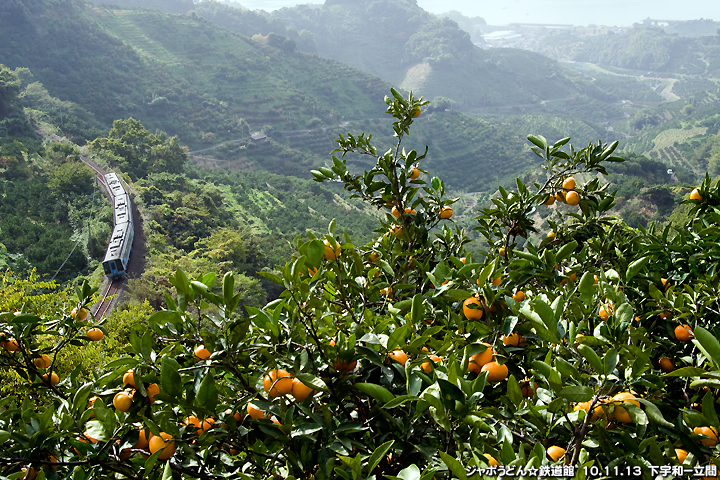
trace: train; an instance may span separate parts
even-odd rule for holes
[[[116,173],[112,172],[103,176],[113,207],[114,227],[103,262],[103,267],[105,275],[112,280],[123,278],[126,273],[131,252],[134,235],[131,200],[122,182]]]

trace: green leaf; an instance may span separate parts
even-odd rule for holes
[[[438,452],[442,460],[454,476],[458,477],[459,480],[467,480],[467,474],[466,470],[460,462],[453,457],[439,450]]]
[[[295,377],[307,386],[311,387],[316,390],[321,391],[328,391],[327,385],[319,378],[311,374],[305,373],[297,373]]]
[[[162,310],[164,311],[159,311],[151,315],[148,320],[151,324],[155,323],[161,325],[168,322],[175,323],[180,323],[182,319],[178,312],[174,311]]]
[[[296,427],[291,431],[291,437],[304,436],[309,435],[318,431],[322,430],[322,426],[315,424],[303,424]]]
[[[86,435],[100,441],[104,442],[108,440],[110,436],[106,430],[104,423],[98,420],[90,420],[85,426]]]
[[[424,311],[422,303],[423,299],[421,293],[417,293],[412,300],[411,317],[413,324],[418,325],[423,319]]]
[[[590,272],[586,272],[582,277],[578,285],[578,289],[581,294],[584,303],[589,304],[595,292],[594,283],[594,274]]]
[[[557,395],[566,399],[571,402],[583,402],[591,400],[593,396],[593,388],[586,386],[570,386],[562,389]]]
[[[205,409],[209,411],[214,412],[216,408],[218,400],[218,396],[214,376],[212,370],[209,370],[205,375],[202,380],[195,398],[194,405]]]
[[[422,400],[418,397],[413,395],[403,395],[395,398],[389,402],[382,406],[385,409],[390,409],[395,408],[406,403],[410,401],[417,401]]]
[[[320,266],[324,257],[325,249],[325,243],[318,239],[314,239],[308,243],[307,254],[307,262],[309,266],[316,267]]]
[[[598,374],[603,374],[604,370],[603,364],[595,351],[591,347],[587,345],[582,344],[577,347],[578,352],[587,360],[592,367]]]
[[[682,367],[664,375],[666,377],[692,377],[701,376],[707,372],[701,368],[693,367]]]
[[[574,252],[578,245],[577,241],[573,240],[572,241],[562,246],[558,251],[556,255],[556,262],[559,263],[568,257]]]
[[[638,397],[637,400],[638,401],[646,406],[646,411],[648,418],[654,422],[669,428],[673,428],[675,426],[666,420],[657,406],[653,403],[647,400]]]
[[[606,354],[604,358],[604,373],[606,376],[611,374],[616,367],[619,359],[618,351],[614,349],[610,349]]]
[[[421,476],[419,468],[414,464],[407,467],[398,473],[397,479],[408,480],[420,480]]]
[[[715,365],[716,369],[720,369],[720,343],[714,335],[704,328],[698,325],[693,332],[695,338],[692,342],[700,347],[705,352],[706,352]]]
[[[508,377],[507,393],[508,397],[513,404],[518,407],[522,401],[523,397],[519,384],[513,374]]]
[[[649,256],[645,256],[631,263],[628,267],[626,273],[626,281],[630,281],[635,275],[637,275],[648,262],[651,258]]]
[[[379,385],[371,383],[366,383],[360,382],[355,384],[355,387],[362,392],[381,402],[385,404],[389,402],[395,398],[393,394],[383,387]]]
[[[172,480],[172,476],[171,461],[170,463],[169,461],[165,463],[165,468],[164,466],[163,474],[161,480]]]
[[[174,358],[168,356],[162,357],[161,370],[161,378],[160,378],[162,390],[164,392],[168,395],[176,398],[181,396],[182,388],[182,381],[179,373],[180,365]]]
[[[368,470],[367,472],[369,476],[386,455],[394,443],[394,439],[384,443],[375,449],[368,460]]]
[[[633,309],[631,305],[627,303],[622,303],[617,309],[615,313],[616,319],[622,325],[629,325],[633,318]]]

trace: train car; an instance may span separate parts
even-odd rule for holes
[[[117,225],[131,222],[131,205],[129,195],[125,193],[125,194],[114,196],[114,224]]]
[[[132,207],[129,195],[117,174],[110,173],[103,176],[113,205],[114,229],[103,262],[103,268],[106,276],[112,279],[122,278],[127,270],[134,234],[132,214]]]
[[[106,276],[113,279],[122,277],[126,273],[134,235],[133,228],[133,224],[130,222],[121,224],[115,226],[103,263],[103,268]]]
[[[115,198],[116,196],[127,195],[127,193],[120,179],[116,173],[112,172],[104,176],[105,182],[112,197]]]

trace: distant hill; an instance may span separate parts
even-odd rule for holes
[[[344,62],[363,71],[374,74],[406,89],[411,89],[431,99],[440,96],[448,97],[468,107],[533,103],[548,99],[563,98],[581,91],[564,73],[564,68],[553,60],[525,51],[486,51],[474,45],[469,34],[461,29],[456,22],[447,17],[439,18],[424,10],[411,0],[328,0],[319,8],[303,5],[275,10],[271,15],[298,31],[305,30],[313,33],[319,56]]]
[[[170,15],[154,10],[125,10],[88,5],[78,0],[37,0],[14,11],[6,5],[0,11],[0,58],[10,68],[27,67],[52,96],[71,101],[91,112],[107,126],[116,118],[138,117],[151,129],[157,128],[181,137],[182,142],[194,147],[240,136],[269,124],[280,130],[302,129],[315,117],[322,123],[337,123],[342,118],[364,118],[378,116],[384,111],[383,98],[390,86],[374,77],[341,64],[273,45],[272,38],[264,37],[255,41],[218,27],[195,15],[184,16]]]

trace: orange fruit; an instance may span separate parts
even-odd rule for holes
[[[265,416],[264,411],[261,410],[255,406],[251,403],[248,403],[246,408],[247,412],[251,418],[256,419],[261,419],[265,418]]]
[[[410,179],[413,180],[419,178],[420,174],[420,172],[418,168],[416,167],[412,167],[411,172],[409,176]]]
[[[298,401],[302,402],[310,395],[315,391],[312,388],[307,386],[303,383],[297,378],[293,378],[292,384],[291,395]]]
[[[604,417],[604,411],[600,405],[596,403],[596,405],[591,416],[590,421],[593,422],[597,421],[599,419]],[[573,411],[584,410],[588,413],[591,403],[590,401],[586,402],[582,402],[575,405]]]
[[[288,394],[292,391],[293,383],[293,378],[288,372],[282,369],[275,370],[271,370],[264,378],[263,384],[265,392],[270,394],[271,397],[276,397]]]
[[[400,350],[395,350],[388,354],[390,358],[400,363],[404,366],[407,362],[408,361],[408,357],[406,353],[404,351]]]
[[[86,332],[86,336],[92,341],[100,341],[104,337],[104,333],[100,329],[96,328],[92,328]]]
[[[689,325],[685,324],[686,325],[680,325],[675,328],[674,333],[677,339],[682,342],[686,342],[690,341],[693,337],[693,330]]]
[[[612,309],[609,304],[604,304],[606,305],[602,305],[599,309],[598,314],[604,322],[608,320],[610,315],[612,315]]]
[[[565,193],[562,191],[558,191],[555,195],[556,200],[559,202],[566,203],[565,197]]]
[[[202,421],[195,416],[190,416],[185,419],[185,425],[192,426],[197,428],[196,433],[199,436],[203,434],[203,433],[211,428],[215,421],[211,418],[207,418],[206,420]]]
[[[675,451],[677,458],[679,464],[683,464],[688,454],[688,452],[682,449],[675,449]]]
[[[498,277],[494,279],[493,278],[492,285],[495,286],[500,286],[502,279],[502,277]]]
[[[706,446],[712,448],[718,443],[718,436],[716,431],[711,427],[695,427],[692,432],[697,435],[704,435],[709,438],[704,438],[699,441]]]
[[[203,345],[199,345],[194,351],[194,356],[202,360],[206,360],[207,359],[211,356],[211,352]]]
[[[527,398],[534,396],[535,392],[536,392],[538,387],[535,381],[531,387],[530,383],[530,379],[526,378],[520,382],[521,390],[523,396]]]
[[[664,278],[661,278],[661,282],[664,287],[665,292],[669,287],[668,279]]]
[[[160,391],[159,387],[156,383],[152,383],[146,388],[147,396],[150,403],[152,403],[155,401],[154,396],[160,393]]]
[[[448,219],[452,217],[453,213],[453,209],[448,205],[442,207],[441,211],[439,214],[439,218],[442,219]]]
[[[52,374],[46,374],[41,377],[43,381],[46,385],[56,385],[59,383],[59,379],[58,375],[54,372],[50,373]]]
[[[670,317],[671,317],[671,312],[670,312],[664,311],[666,312],[663,312],[658,315],[660,318],[660,319],[664,320]]]
[[[543,203],[545,205],[553,205],[555,202],[556,201],[556,197],[552,195],[548,195],[548,196]]]
[[[415,210],[409,207],[406,207],[404,210],[405,214],[412,215],[416,215],[417,213]]]
[[[695,188],[691,193],[690,195],[690,199],[696,201],[702,202],[704,199],[701,195],[698,188]]]
[[[334,250],[331,243],[328,239],[323,240],[325,245],[324,258],[329,261],[335,260],[340,254],[341,249],[338,243],[337,246]]]
[[[50,357],[46,354],[42,354],[41,357],[38,357],[33,360],[33,362],[36,367],[40,369],[44,369],[49,367],[51,363],[51,361]]]
[[[3,345],[4,348],[9,352],[13,352],[18,350],[19,346],[16,340],[12,339],[8,339],[10,340],[5,341]]]
[[[433,367],[431,363],[429,362],[423,362],[422,364],[422,368],[425,373],[429,373],[431,372]],[[436,363],[441,361],[443,357],[438,356],[433,354],[431,354],[427,356],[431,361]]]
[[[482,306],[482,304],[478,298],[474,297],[470,297],[463,302],[463,313],[468,320],[480,320],[483,316],[484,312]],[[475,305],[479,308],[473,308],[469,305]]]
[[[78,309],[76,306],[71,312],[71,317],[79,321],[83,321],[87,316],[87,310],[83,308]]]
[[[659,360],[659,365],[661,369],[665,372],[669,372],[673,371],[675,367],[670,359],[666,357],[664,357]]]
[[[488,453],[484,453],[483,455],[486,459],[489,466],[499,466],[500,464],[493,456]]]
[[[149,447],[151,454],[153,454],[158,451],[162,450],[162,452],[158,458],[162,460],[170,458],[176,452],[176,446],[174,441],[172,441],[172,436],[162,431],[159,436],[153,436],[149,441]]]
[[[612,397],[611,401],[615,403],[615,407],[610,416],[610,418],[623,423],[629,423],[633,421],[631,417],[625,408],[619,405],[623,403],[632,403],[639,407],[640,407],[640,403],[636,400],[634,400],[635,394],[628,392],[621,392]]]
[[[504,336],[503,334],[502,340],[504,345],[509,346],[507,345],[514,346],[522,346],[521,344],[523,343],[524,337],[517,333],[512,333],[508,336]]]
[[[505,258],[506,256],[506,250],[504,246],[498,249],[498,252],[499,256]]]
[[[397,237],[401,237],[402,235],[403,229],[401,225],[394,225],[394,226],[390,228],[389,233],[396,236]]]
[[[498,382],[503,380],[507,378],[508,374],[508,367],[504,364],[500,364],[496,361],[491,361],[482,366],[481,372],[488,372],[487,380],[491,382]]]
[[[575,191],[569,191],[565,196],[565,200],[568,205],[574,206],[578,205],[580,201],[580,197],[578,193]]]
[[[134,380],[134,376],[133,375],[134,369],[130,369],[124,374],[123,379],[123,386],[129,385],[130,386],[134,388],[136,388],[136,384]]]
[[[391,212],[392,215],[396,218],[400,218],[401,214],[400,210],[395,206],[393,206]]]
[[[22,467],[21,470],[25,474],[20,478],[23,480],[33,480],[37,475],[37,471],[32,467],[30,467],[28,471],[27,467]]]
[[[552,446],[547,449],[547,454],[552,460],[556,462],[562,457],[565,455],[566,451],[564,448],[557,446]]]
[[[372,251],[369,256],[369,260],[374,263],[380,259],[380,255],[376,251]]]
[[[149,445],[149,440],[152,435],[150,432],[143,429],[142,428],[139,432],[138,440],[133,446],[133,448],[138,449],[147,449]]]
[[[514,301],[519,302],[520,302],[524,301],[525,297],[525,295],[523,291],[522,290],[518,290],[512,297]]]
[[[393,291],[392,287],[388,286],[387,288],[380,289],[379,292],[382,295],[388,297],[392,296],[393,292]]]
[[[412,114],[412,118],[416,118],[421,114],[421,110],[419,107],[415,107]]]
[[[347,362],[342,361],[338,359],[334,362],[334,366],[339,372],[346,373],[353,371],[357,366],[357,361]]]
[[[124,392],[118,392],[113,399],[113,404],[116,409],[123,412],[128,412],[132,405],[132,397],[128,393]]]
[[[483,342],[482,344],[488,348],[482,352],[480,352],[474,355],[470,358],[468,366],[469,370],[479,374],[482,370],[482,367],[491,361],[495,353],[491,345]]]
[[[231,409],[226,409],[224,413],[229,416],[231,416],[232,415],[236,421],[236,422],[240,422],[240,421],[242,417],[239,412],[235,412]]]
[[[562,184],[562,188],[566,190],[571,190],[575,188],[576,184],[575,178],[571,176],[565,179],[564,180]]]
[[[95,402],[98,400],[100,400],[100,398],[96,396],[94,396],[90,398],[89,397],[88,402],[86,408],[87,409],[91,409],[95,407]],[[90,416],[94,418],[94,414]]]

